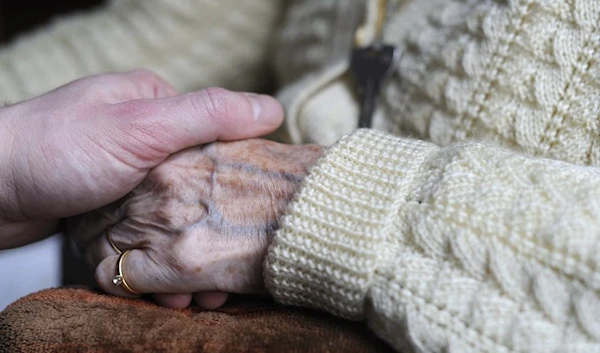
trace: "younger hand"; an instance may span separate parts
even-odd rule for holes
[[[171,154],[186,148],[219,140],[232,140],[250,138],[269,133],[281,123],[283,114],[280,105],[272,98],[260,95],[235,93],[222,89],[212,88],[180,95],[170,85],[154,74],[147,71],[136,71],[123,74],[107,74],[81,79],[37,98],[0,109],[0,249],[22,245],[48,235],[56,229],[58,219],[86,212],[106,205],[123,197],[144,179],[150,169],[156,166]]]

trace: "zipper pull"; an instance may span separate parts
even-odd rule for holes
[[[370,128],[372,124],[372,120],[379,91],[382,83],[389,75],[392,71],[393,65],[396,60],[396,50],[395,46],[382,44],[383,32],[383,26],[386,19],[386,14],[389,3],[385,0],[372,0],[377,2],[377,11],[375,19],[371,18],[373,16],[372,7],[367,15],[367,23],[357,29],[355,36],[355,43],[356,47],[352,50],[350,61],[350,69],[357,83],[357,90],[361,97],[361,107],[358,126],[360,128]],[[365,41],[369,22],[373,23],[373,31],[371,44],[364,46],[359,46]]]

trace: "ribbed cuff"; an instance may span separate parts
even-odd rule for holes
[[[267,289],[280,303],[321,309],[349,319],[360,319],[364,317],[363,304],[375,270],[380,262],[385,261],[386,246],[394,222],[398,221],[397,214],[413,184],[420,166],[430,153],[438,149],[435,145],[421,141],[399,138],[373,130],[357,131],[343,138],[326,153],[312,170],[302,189],[290,206],[265,260],[265,281]]]

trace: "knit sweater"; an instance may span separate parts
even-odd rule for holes
[[[18,101],[41,94],[80,77],[110,71],[125,71],[140,68],[147,68],[161,75],[182,92],[199,89],[208,86],[222,86],[240,90],[262,90],[270,83],[266,76],[268,64],[267,57],[269,41],[281,9],[281,3],[270,0],[239,1],[235,0],[204,1],[194,0],[111,0],[107,6],[91,12],[56,20],[45,28],[20,38],[0,52],[0,101]]]
[[[384,27],[383,38],[403,52],[392,77],[384,84],[374,119],[375,130],[358,130],[342,138],[356,127],[358,106],[348,68],[348,55],[357,26],[364,24],[366,42],[373,37],[374,1],[318,0],[289,0],[285,9],[276,1],[216,2],[196,4],[188,0],[187,18],[226,12],[238,15],[236,21],[212,20],[203,33],[193,29],[206,23],[189,20],[187,28],[195,33],[180,38],[204,58],[218,58],[224,62],[203,61],[208,77],[172,74],[151,58],[162,56],[165,67],[177,66],[192,57],[189,50],[173,51],[169,45],[150,56],[146,50],[135,61],[126,55],[101,70],[141,66],[159,71],[181,89],[230,83],[232,76],[242,75],[239,87],[254,88],[262,81],[252,69],[271,63],[280,87],[277,94],[286,109],[285,135],[294,143],[313,142],[333,145],[312,170],[287,211],[265,260],[265,280],[270,293],[282,303],[318,308],[351,319],[366,320],[375,333],[401,352],[600,352],[600,213],[599,126],[600,105],[595,93],[600,84],[600,2],[593,0],[417,0],[400,2]],[[143,28],[147,17],[130,16],[142,7],[150,11],[158,3],[129,0],[83,19],[75,17],[55,25],[63,30],[23,38],[0,55],[0,67],[18,67],[19,48],[36,48],[35,41],[48,41],[76,26],[90,25],[79,42],[58,41],[53,49],[64,58],[45,64],[45,71],[77,52],[72,66],[88,66],[82,45],[99,33],[106,33],[106,47],[95,50],[102,53],[117,45],[116,33],[94,24],[100,18],[116,18]],[[163,1],[152,19],[169,18],[180,2]],[[26,69],[0,71],[1,78],[20,73],[15,82],[26,79]],[[265,28],[278,21],[281,27],[271,41]],[[144,44],[146,31],[130,32],[129,47],[138,35]],[[217,23],[221,36],[209,37],[209,33]],[[40,81],[35,86],[49,88],[55,81]]]

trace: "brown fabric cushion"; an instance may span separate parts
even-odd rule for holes
[[[80,352],[307,352],[392,352],[391,348],[371,334],[364,324],[348,322],[319,312],[298,308],[280,306],[265,298],[234,297],[225,307],[217,311],[202,311],[197,308],[177,310],[160,307],[149,301],[120,298],[102,294],[86,289],[63,289],[47,290],[30,295],[15,302],[0,313],[0,352],[59,352],[63,353]]]

